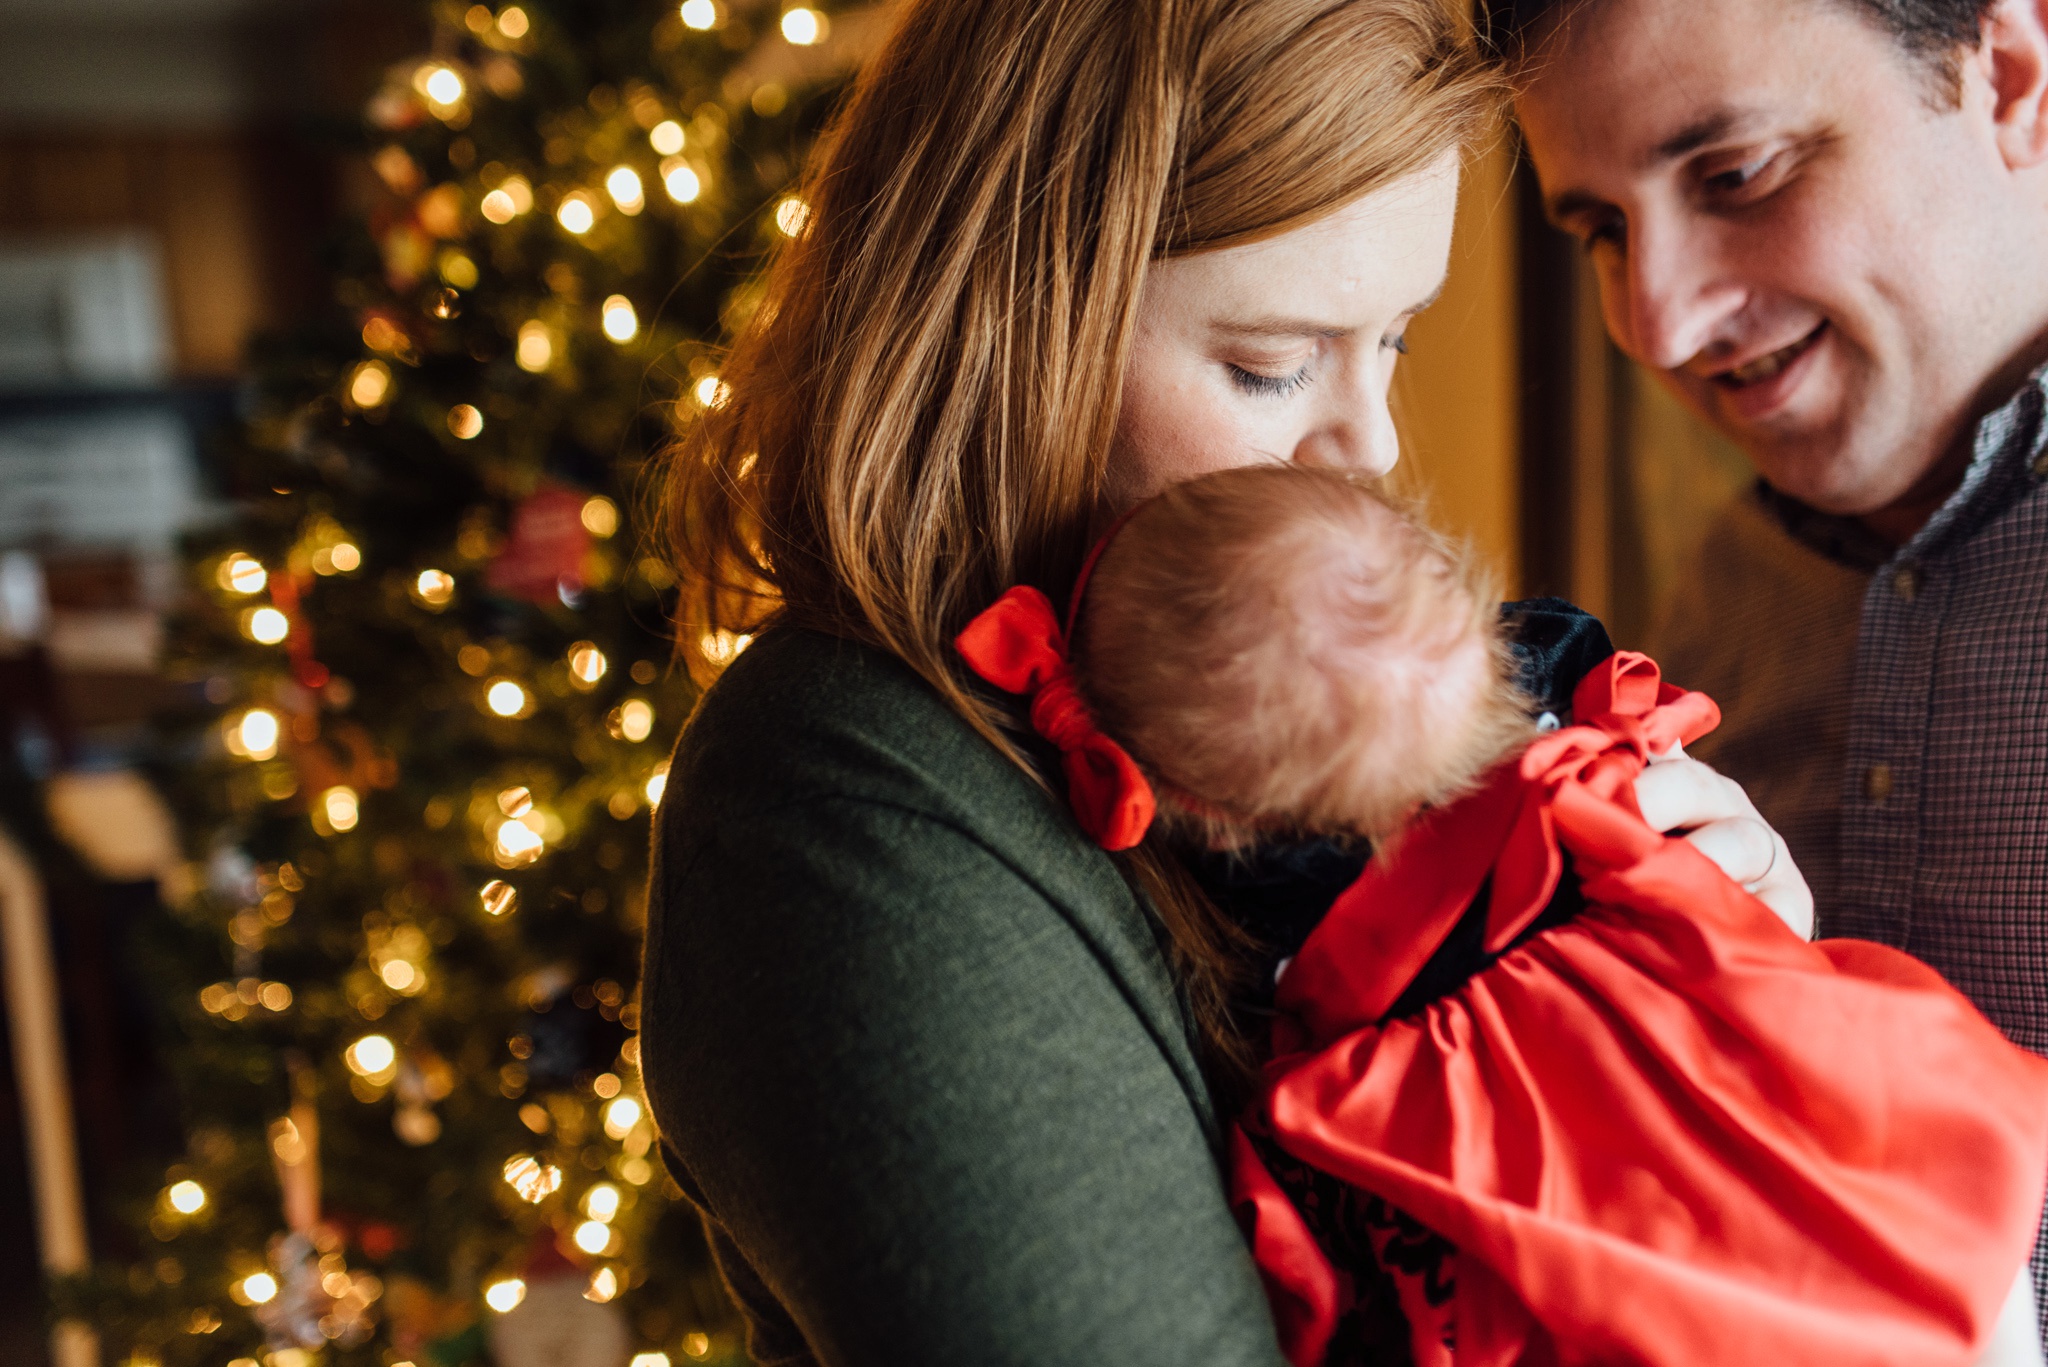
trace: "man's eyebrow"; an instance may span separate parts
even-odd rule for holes
[[[1646,167],[1653,167],[1688,156],[1704,147],[1739,134],[1756,123],[1759,117],[1756,111],[1723,107],[1705,113],[1656,145],[1644,160]],[[1554,224],[1562,226],[1576,216],[1613,207],[1608,201],[1587,191],[1567,190],[1545,200],[1545,216]]]
[[[1213,325],[1215,331],[1239,337],[1264,338],[1286,338],[1313,337],[1331,339],[1344,337],[1356,332],[1357,328],[1337,325],[1312,319],[1280,316],[1269,316],[1260,318],[1221,320]],[[1439,282],[1435,289],[1425,298],[1404,311],[1405,316],[1419,314],[1437,303],[1444,293],[1445,282]]]
[[[1612,208],[1610,202],[1590,192],[1572,190],[1547,198],[1544,205],[1545,217],[1554,225],[1561,228],[1568,227],[1569,220],[1581,214]]]
[[[1757,118],[1755,112],[1729,107],[1724,107],[1704,114],[1657,145],[1649,158],[1653,164],[1680,159],[1696,151],[1702,147],[1740,132]]]

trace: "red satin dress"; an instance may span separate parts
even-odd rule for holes
[[[1437,1235],[1448,1263],[1427,1271],[1397,1254],[1398,1219],[1371,1234],[1371,1250],[1395,1282],[1418,1367],[1578,1363],[1748,1367],[1786,1363],[1964,1367],[1978,1356],[2036,1236],[2048,1166],[2048,1063],[2015,1047],[1932,971],[1902,953],[1856,941],[1805,942],[1689,845],[1647,827],[1631,790],[1649,755],[1710,731],[1720,717],[1711,699],[1665,686],[1647,657],[1622,653],[1601,666],[1577,690],[1574,726],[1543,738],[1484,788],[1431,818],[1345,892],[1285,972],[1265,1092],[1233,1140],[1233,1182],[1292,1364],[1320,1364],[1365,1281],[1332,1260],[1267,1160],[1297,1161]],[[1491,876],[1485,947],[1502,957],[1417,1014],[1383,1019]],[[1566,875],[1565,851],[1582,882],[1585,909],[1515,945]]]

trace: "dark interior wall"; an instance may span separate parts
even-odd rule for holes
[[[162,247],[178,373],[186,380],[233,377],[251,335],[289,322],[319,300],[319,250],[339,205],[338,143],[385,64],[419,48],[424,7],[401,0],[317,0],[245,6],[237,0],[171,0],[159,10],[138,9],[131,0],[0,0],[0,237],[48,238],[116,231],[144,231]],[[137,73],[148,61],[153,74],[138,87]]]

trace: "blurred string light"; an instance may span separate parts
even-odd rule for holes
[[[310,556],[311,567],[319,576],[326,577],[352,572],[361,566],[362,559],[360,549],[351,542],[343,541],[331,545],[318,547]]]
[[[730,397],[729,387],[715,373],[706,375],[697,381],[692,391],[694,397],[701,406],[708,409],[721,409]]]
[[[643,182],[638,173],[630,166],[621,165],[613,169],[608,175],[605,183],[607,192],[620,211],[629,216],[638,215],[645,206]]]
[[[593,201],[584,191],[572,191],[564,197],[557,209],[556,218],[562,228],[573,235],[580,236],[588,233],[595,224],[596,213]]]
[[[606,1134],[614,1140],[623,1140],[640,1122],[643,1112],[640,1103],[632,1097],[621,1096],[608,1103],[603,1112],[603,1123]]]
[[[452,68],[443,64],[429,63],[419,68],[414,77],[415,88],[426,100],[432,113],[443,117],[455,111],[460,105],[466,93],[465,84],[461,76]]]
[[[700,649],[704,658],[713,665],[721,666],[729,664],[751,644],[752,636],[722,630],[706,634],[700,641]]]
[[[479,890],[479,900],[486,914],[494,918],[503,918],[516,910],[518,899],[516,890],[502,880],[492,880]]]
[[[529,705],[529,696],[524,688],[512,680],[500,678],[489,684],[485,693],[485,703],[490,712],[502,718],[517,718],[527,710]]]
[[[590,1219],[602,1223],[610,1223],[617,1215],[622,1205],[622,1192],[614,1184],[601,1182],[594,1185],[586,1191],[582,1203],[583,1210]]]
[[[395,1045],[388,1037],[380,1034],[372,1034],[359,1038],[344,1051],[344,1061],[351,1071],[374,1085],[386,1085],[397,1076],[397,1053]]]
[[[538,1205],[561,1187],[562,1178],[560,1169],[529,1154],[517,1154],[507,1161],[501,1171],[502,1178],[523,1200]]]
[[[242,618],[242,629],[250,639],[265,645],[275,645],[284,641],[290,633],[290,623],[288,617],[280,610],[267,606],[249,610]]]
[[[576,1246],[586,1254],[600,1256],[610,1251],[615,1235],[607,1224],[594,1220],[586,1220],[576,1227],[573,1237]]]
[[[716,27],[718,20],[718,11],[714,0],[684,0],[680,7],[680,18],[687,28],[698,31],[706,31]]]
[[[503,225],[532,210],[534,200],[531,185],[523,176],[513,175],[507,177],[485,195],[480,205],[480,210],[486,219],[495,224]]]
[[[493,839],[493,857],[500,866],[509,869],[532,863],[545,852],[545,838],[537,826],[541,824],[535,813],[525,817],[505,820],[498,826]]]
[[[546,371],[552,363],[554,348],[551,334],[546,325],[538,320],[530,320],[521,326],[517,336],[515,356],[520,368],[530,373],[541,373]]]
[[[519,1306],[525,1299],[527,1288],[523,1279],[512,1277],[492,1282],[485,1288],[484,1299],[489,1309],[501,1314],[508,1313]]]
[[[608,1303],[616,1298],[620,1289],[619,1278],[611,1266],[601,1266],[593,1272],[584,1295],[586,1299],[599,1304]]]
[[[601,311],[602,328],[607,337],[615,343],[624,344],[634,339],[639,333],[639,321],[633,305],[625,296],[615,294],[605,300]]]
[[[174,1183],[165,1191],[165,1199],[172,1209],[183,1215],[194,1215],[207,1205],[207,1194],[199,1183],[188,1179]]]
[[[348,389],[349,401],[361,410],[373,410],[383,405],[391,395],[393,384],[391,371],[382,361],[370,360],[359,364],[352,374]]]
[[[687,164],[678,162],[666,167],[663,174],[664,189],[673,201],[682,204],[695,203],[701,196],[703,183],[698,173]]]
[[[649,144],[656,153],[663,156],[671,156],[682,152],[686,142],[686,136],[682,124],[670,118],[657,124],[649,132]]]
[[[799,197],[789,196],[778,202],[774,216],[779,231],[786,237],[793,239],[800,236],[809,222],[812,212],[808,203]]]
[[[580,520],[587,531],[599,539],[608,539],[618,531],[620,520],[617,505],[603,495],[595,495],[584,502],[579,514]]]
[[[780,27],[784,38],[793,45],[808,46],[817,44],[826,36],[827,22],[822,12],[806,7],[796,7],[783,12]]]
[[[669,774],[669,766],[665,763],[651,774],[644,786],[645,797],[650,807],[658,807],[664,796]]]
[[[509,39],[516,41],[526,36],[530,27],[529,18],[523,9],[518,6],[509,6],[497,17],[496,26],[499,32]]]
[[[414,581],[411,590],[413,597],[423,605],[435,609],[443,608],[453,599],[455,588],[455,579],[442,570],[430,568],[421,571]]]
[[[259,707],[250,709],[231,721],[224,733],[227,747],[232,754],[257,761],[269,760],[277,754],[282,730],[280,718],[271,710]]]
[[[233,552],[223,559],[217,572],[217,581],[224,590],[245,596],[260,592],[268,583],[268,574],[260,562],[243,552]]]
[[[325,790],[319,800],[319,811],[332,831],[338,834],[352,831],[358,825],[360,808],[359,794],[352,788],[345,785],[338,785]]]
[[[473,405],[464,403],[452,407],[447,414],[447,423],[450,433],[460,440],[472,440],[481,434],[484,429],[484,418],[480,410]]]
[[[280,1287],[276,1279],[271,1273],[258,1271],[245,1277],[233,1284],[232,1293],[235,1299],[245,1305],[258,1306],[267,1304],[277,1296]]]
[[[600,648],[590,641],[577,642],[569,649],[568,664],[572,684],[585,691],[594,686],[608,673],[609,661]]]
[[[652,706],[643,699],[633,698],[621,703],[609,719],[613,733],[618,738],[636,744],[647,740],[652,732],[655,715]]]

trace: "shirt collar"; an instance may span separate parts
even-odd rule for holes
[[[1895,548],[1857,519],[1819,512],[1758,480],[1755,497],[1792,537],[1827,557],[1855,569],[1874,572],[1891,562],[1920,561],[1975,533],[2009,503],[2048,476],[2048,422],[2048,364],[2034,371],[2007,402],[1980,421],[1973,439],[1972,458],[1957,489],[1905,546]]]

